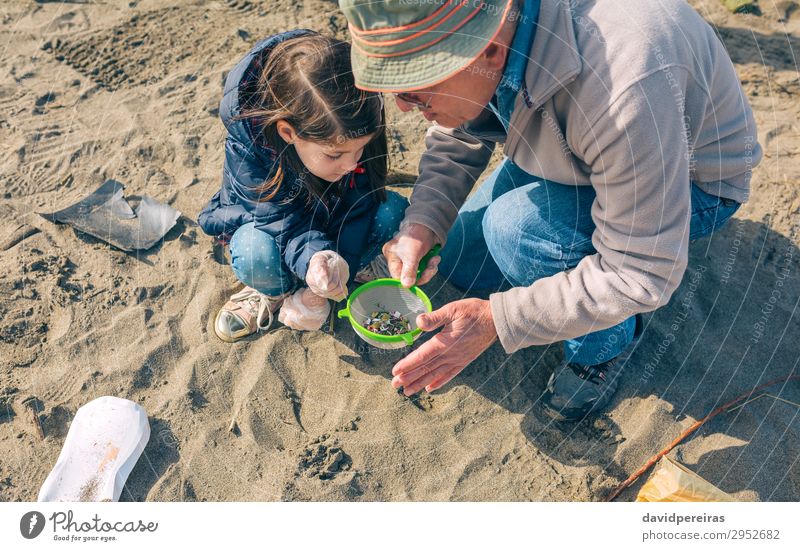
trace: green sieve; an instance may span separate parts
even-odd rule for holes
[[[416,325],[417,315],[432,311],[431,301],[419,287],[405,288],[399,280],[391,278],[382,278],[364,284],[355,289],[348,298],[345,309],[338,311],[338,318],[348,318],[357,335],[372,346],[383,349],[395,349],[411,346],[422,332]],[[396,335],[384,335],[373,332],[363,326],[372,312],[377,310],[398,312],[408,319],[411,331]],[[437,244],[421,259],[417,274],[418,279],[430,260],[439,253],[441,246]]]

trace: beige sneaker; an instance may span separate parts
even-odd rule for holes
[[[267,296],[250,287],[245,288],[231,296],[229,300],[217,314],[214,324],[215,333],[221,340],[231,343],[257,332],[267,330],[272,324],[274,317],[274,312],[278,310],[285,298],[292,293],[286,293],[275,296]]]
[[[379,254],[366,266],[359,271],[353,280],[358,283],[364,283],[372,281],[376,279],[385,278],[391,278],[386,258],[383,254]]]

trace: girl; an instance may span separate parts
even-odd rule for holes
[[[360,282],[389,275],[380,248],[396,232],[408,202],[402,196],[383,190],[387,169],[387,150],[382,96],[356,89],[351,71],[349,44],[304,29],[275,35],[258,43],[227,76],[219,113],[227,129],[222,187],[200,214],[198,221],[204,232],[229,245],[233,272],[246,287],[232,296],[215,318],[214,330],[221,339],[229,343],[271,326],[274,312],[286,301],[280,319],[289,326],[306,329],[319,328],[329,311],[327,299],[344,299],[351,275]]]

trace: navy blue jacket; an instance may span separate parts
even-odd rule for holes
[[[275,151],[255,142],[252,123],[246,119],[234,120],[240,113],[240,96],[260,75],[259,54],[284,40],[311,32],[306,30],[296,30],[279,34],[260,41],[236,66],[227,76],[220,108],[220,116],[227,129],[222,186],[199,215],[198,222],[205,233],[217,237],[229,237],[243,224],[254,222],[256,228],[274,237],[281,251],[285,264],[298,277],[304,280],[311,256],[320,250],[336,250],[347,261],[352,279],[358,269],[361,255],[366,248],[368,234],[378,205],[365,174],[354,174],[345,178],[343,188],[336,197],[314,198],[309,206],[308,194],[296,174],[286,170],[278,194],[269,201],[259,201],[263,195],[256,189],[273,176],[278,164]]]

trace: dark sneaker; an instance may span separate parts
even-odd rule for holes
[[[562,363],[551,376],[542,399],[547,414],[558,421],[577,421],[589,415],[603,411],[617,390],[620,376],[637,345],[643,329],[642,315],[637,315],[633,341],[620,355],[606,362],[592,366],[586,366],[575,363]]]

